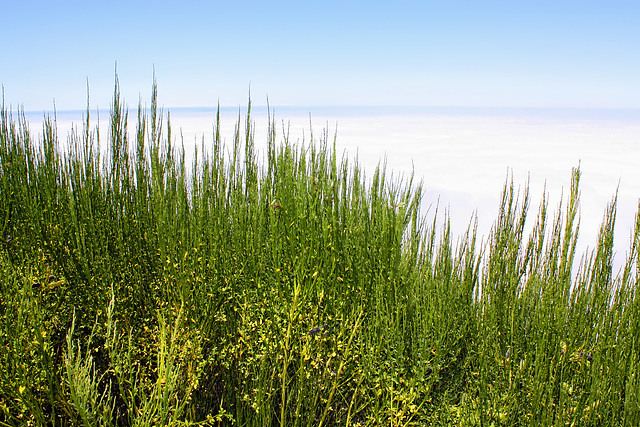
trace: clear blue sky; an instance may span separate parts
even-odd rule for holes
[[[400,1],[205,1],[52,1],[4,0],[0,20],[0,82],[4,87],[6,104],[23,104],[26,110],[52,110],[54,98],[58,110],[81,109],[86,105],[86,81],[90,87],[92,107],[108,108],[113,90],[115,62],[124,98],[134,108],[140,96],[148,105],[154,67],[161,101],[165,107],[214,105],[233,106],[246,104],[250,86],[254,104],[264,104],[268,95],[271,105],[317,106],[326,105],[445,105],[640,108],[640,1],[562,1]]]

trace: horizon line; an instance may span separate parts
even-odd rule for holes
[[[438,110],[490,112],[491,111],[520,111],[541,112],[545,111],[588,112],[609,112],[640,113],[640,107],[616,107],[550,106],[518,106],[464,105],[439,105],[435,104],[413,105],[389,104],[369,105],[349,104],[343,105],[339,104],[331,105],[327,104],[307,105],[279,104],[281,105],[263,104],[252,104],[251,109],[270,110],[284,109],[289,110],[299,110],[306,109],[310,113],[315,109],[325,110],[329,109],[344,110],[358,109],[369,110],[430,110],[434,113]],[[247,111],[248,105],[225,106],[220,104],[219,105],[187,106],[168,106],[164,105],[158,106],[163,112],[180,111],[226,111]],[[86,113],[87,108],[68,108],[62,109],[52,108],[47,110],[43,109],[24,109],[24,105],[17,108],[4,106],[6,110],[23,112],[28,115],[39,114],[64,113]],[[104,108],[100,107],[88,109],[90,113],[95,111],[102,112],[111,110],[112,106]],[[138,107],[125,105],[126,110],[137,111]],[[143,111],[150,109],[150,106],[142,105]]]

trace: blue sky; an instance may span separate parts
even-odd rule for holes
[[[268,95],[271,105],[314,106],[349,105],[427,105],[640,108],[640,2],[636,1],[387,1],[243,1],[177,2],[105,1],[8,1],[4,3],[0,26],[0,82],[4,87],[6,105],[24,105],[26,110],[52,110],[54,99],[57,110],[85,108],[87,79],[93,107],[109,108],[116,64],[122,91],[128,105],[135,106],[140,98],[148,104],[154,67],[159,87],[160,101],[166,107],[246,104],[250,88],[254,104],[264,104]]]

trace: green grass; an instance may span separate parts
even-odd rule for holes
[[[499,215],[485,243],[478,240],[473,221],[464,236],[451,236],[447,216],[428,222],[421,210],[423,185],[410,178],[391,180],[382,166],[367,180],[357,162],[339,156],[326,131],[303,146],[276,139],[275,122],[271,117],[266,151],[256,152],[250,106],[228,147],[221,140],[218,113],[213,146],[197,148],[192,164],[186,164],[183,147],[176,147],[169,116],[159,110],[155,82],[150,112],[138,107],[136,130],[128,129],[128,114],[116,83],[108,135],[100,135],[87,110],[84,124],[61,145],[54,119],[47,119],[38,141],[29,131],[23,112],[0,111],[0,425],[115,425],[364,426],[450,425],[473,426],[526,425],[634,426],[640,424],[640,299],[637,294],[639,276],[640,210],[624,269],[618,273],[612,267],[616,199],[606,208],[595,251],[576,255],[580,171],[572,171],[569,196],[555,212],[545,199],[531,220],[528,190],[517,192],[510,181],[505,185]]]

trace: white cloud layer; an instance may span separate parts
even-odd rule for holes
[[[598,230],[607,205],[618,190],[618,218],[616,230],[617,267],[621,266],[622,258],[628,249],[631,231],[640,196],[640,119],[632,112],[548,110],[443,110],[322,109],[312,113],[311,121],[315,138],[328,126],[331,137],[337,128],[337,149],[353,159],[357,155],[369,178],[381,159],[386,159],[388,172],[407,175],[413,171],[417,179],[424,179],[425,209],[439,200],[440,210],[449,209],[453,232],[456,236],[464,232],[474,212],[478,215],[479,234],[486,237],[496,216],[502,188],[507,178],[512,176],[516,187],[522,187],[529,181],[531,193],[530,222],[534,221],[545,185],[549,196],[551,212],[555,211],[563,193],[567,196],[570,186],[572,168],[579,166],[582,172],[581,188],[581,237],[579,241],[579,254],[595,245]],[[181,134],[189,157],[195,144],[210,147],[213,137],[214,111],[175,110],[171,114],[173,134],[178,139]],[[310,110],[275,108],[278,138],[282,139],[282,120],[290,127],[290,141],[309,141]],[[262,150],[266,146],[267,118],[265,109],[255,109],[253,116],[257,149]],[[222,116],[222,136],[230,143],[239,112],[224,110]],[[81,123],[81,114],[58,113],[59,134],[63,140],[73,122]],[[101,113],[102,138],[106,138],[108,114]],[[31,115],[31,128],[38,132],[40,116]],[[130,123],[132,135],[136,123]]]

